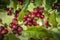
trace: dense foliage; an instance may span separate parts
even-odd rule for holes
[[[0,40],[60,40],[60,1],[58,0],[0,0]]]

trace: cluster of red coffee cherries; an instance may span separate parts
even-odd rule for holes
[[[20,34],[21,30],[22,32],[22,26],[21,28],[19,24],[18,26],[18,22],[17,18],[19,14],[20,10],[21,11],[20,7],[19,9],[15,11],[14,15],[14,19],[13,17],[11,24],[10,22],[10,25],[9,25],[12,30],[13,33],[16,34]],[[13,8],[5,8],[5,10],[6,10],[8,15],[12,15],[12,12]]]
[[[23,29],[20,25],[16,24],[18,25],[14,24],[10,24],[10,28],[11,28],[13,33],[16,34],[20,35]]]
[[[33,12],[29,12],[29,14],[28,15],[24,15],[23,20],[23,21],[25,24],[26,25],[33,26],[31,25],[36,26],[39,24],[37,24],[37,20],[35,19],[36,17],[39,18],[43,19],[44,17],[43,12],[44,8],[42,7],[40,8],[34,8]]]
[[[7,7],[3,10],[7,11],[7,15],[12,15],[13,9],[14,8],[7,8]]]
[[[33,13],[36,15],[34,16],[42,19],[44,18],[43,10],[44,12],[44,7],[39,7],[41,8],[34,8]]]
[[[23,20],[24,24],[27,26],[33,26],[31,25],[35,26],[39,25],[37,22],[37,20],[35,18],[45,19],[45,15],[43,14],[44,8],[45,7],[41,7],[39,8],[35,8],[34,7],[33,12],[29,12],[29,14],[28,15],[24,15]],[[46,27],[47,28],[51,26],[48,21],[49,20],[44,20],[44,23]]]
[[[22,9],[19,9],[15,11],[13,20],[12,21],[10,24],[10,28],[11,28],[13,33],[16,34],[20,35],[22,30],[24,29],[18,24],[18,20],[17,19],[18,15],[21,10]]]
[[[10,28],[11,28],[13,33],[16,34],[20,35],[23,29],[20,25],[17,24],[17,20],[16,19],[12,19],[14,20],[10,23]]]
[[[13,33],[16,34],[20,35],[22,30],[23,30],[21,26],[17,24],[19,23],[18,22],[17,18],[19,14],[19,13],[21,10],[19,7],[18,10],[16,10],[14,14],[14,19],[13,17],[12,21],[9,26],[12,30]],[[7,10],[7,15],[12,15],[12,12],[13,8],[5,8],[6,12]]]
[[[32,26],[37,26],[37,23],[35,19],[33,17],[32,19],[30,15],[30,17],[27,15],[25,15],[23,19],[25,25],[31,26],[34,25]]]
[[[21,11],[20,7],[19,9],[15,11],[14,15],[14,19],[13,17],[11,24],[10,22],[9,28],[11,28],[12,32],[15,34],[21,35],[21,33],[23,29],[18,23],[18,22],[17,18],[20,11]],[[0,40],[3,40],[4,36],[4,35],[8,33],[8,31],[7,26],[5,29],[5,24],[4,26],[0,26]],[[5,11],[7,11],[7,15],[12,15],[12,12],[13,8],[5,8]],[[0,24],[2,21],[2,19],[0,19]]]

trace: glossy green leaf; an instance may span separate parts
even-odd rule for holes
[[[10,33],[9,34],[5,36],[4,40],[21,40],[14,35],[15,34]]]
[[[2,20],[3,24],[7,23],[5,24],[9,25],[10,24],[13,18],[13,14],[12,16],[8,16],[7,13],[8,12],[0,12],[0,17]]]
[[[53,28],[52,31],[50,29],[50,33],[51,33],[53,37],[51,37],[55,40],[60,40],[60,30],[57,29],[59,28]]]
[[[56,40],[60,40],[60,33],[53,33],[54,39]]]
[[[36,7],[40,7],[41,3],[42,5],[43,0],[34,0],[34,4]]]
[[[29,26],[27,30],[23,31],[21,37],[24,38],[32,38],[30,37],[38,39],[41,38],[48,37],[52,37],[50,33],[44,28],[39,26]],[[46,34],[47,34],[47,35],[46,36]]]
[[[49,16],[49,21],[52,25],[53,27],[57,27],[57,23],[58,24],[56,20],[56,15],[55,11],[52,11],[50,15]]]
[[[32,4],[34,3],[30,3],[28,7],[28,9],[30,12],[34,10],[33,9],[36,7]]]
[[[11,0],[12,3],[13,1],[13,6],[16,10],[17,8],[18,0]],[[11,3],[11,5],[12,5],[12,4]]]
[[[59,12],[57,14],[56,12],[57,16],[60,16],[60,8],[56,10]]]
[[[22,10],[26,11],[25,10],[27,9],[29,4],[30,4],[31,0],[25,0],[23,3]]]

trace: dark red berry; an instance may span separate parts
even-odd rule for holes
[[[27,18],[29,16],[25,15],[24,16],[23,18]]]
[[[32,23],[30,22],[26,23],[30,26],[32,26]]]
[[[34,18],[35,16],[36,15],[32,12],[31,11],[28,15],[28,17]]]
[[[31,21],[33,19],[28,17],[27,20],[27,21]]]
[[[26,15],[24,15],[23,19],[24,23],[27,19],[29,17]]]
[[[40,7],[39,10],[40,13],[43,13],[44,9],[44,7]]]
[[[40,15],[40,18],[43,19],[44,17],[44,15]]]
[[[18,20],[17,22],[17,19],[14,18],[12,21],[13,24],[17,24]]]
[[[15,12],[14,17],[17,18],[19,14],[17,12],[16,14]]]
[[[37,23],[33,23],[34,27],[35,26],[39,25]]]
[[[11,11],[10,9],[7,13],[7,15],[12,15]]]
[[[28,14],[28,17],[31,17],[31,14]]]
[[[15,29],[11,31],[14,33],[12,34],[17,34],[19,32]]]
[[[36,8],[34,8],[33,11],[34,13],[38,13],[38,9]]]
[[[19,4],[22,5],[23,4],[23,0],[18,0]]]
[[[28,22],[26,21],[25,20],[24,25],[28,25]]]
[[[17,29],[18,26],[12,23],[10,24],[10,28],[15,29]]]
[[[23,33],[19,32],[16,34],[20,35]]]
[[[38,17],[40,17],[40,14],[38,13],[35,15]]]
[[[0,26],[0,32],[5,28],[2,26]]]
[[[12,15],[12,12],[13,8],[9,8],[11,9],[7,10],[7,15]]]
[[[21,27],[19,27],[17,28],[18,32],[20,32],[24,29]]]
[[[47,20],[44,20],[44,22],[46,26],[46,28],[50,27],[51,26]]]
[[[36,23],[36,20],[34,19],[31,21],[34,23]]]
[[[4,35],[8,33],[8,30],[7,29],[3,29],[1,33]]]
[[[47,21],[46,25],[46,29],[47,28],[51,26]]]
[[[23,22],[27,21],[25,20],[28,20],[23,18]]]
[[[19,9],[14,12],[17,14],[21,11],[20,7]]]
[[[33,18],[35,17],[35,14],[33,13],[32,12],[30,17]]]

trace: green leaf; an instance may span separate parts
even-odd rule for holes
[[[38,39],[40,38],[49,37],[49,38],[52,37],[50,33],[44,28],[39,26],[28,26],[28,29],[22,32],[22,33],[21,37],[24,38],[32,38],[30,37]],[[46,34],[47,34],[47,35],[46,36]]]
[[[30,3],[32,1],[30,0],[25,0],[23,3],[22,10],[24,10],[25,11]]]
[[[18,0],[11,0],[13,3],[15,10],[17,8]],[[12,5],[12,4],[11,3],[11,5]]]
[[[60,27],[56,28],[53,28],[48,31],[52,34],[53,37],[51,38],[54,40],[60,40]]]
[[[50,30],[48,31],[52,34],[53,38],[52,36],[53,40],[60,40],[60,28],[53,28]]]
[[[60,33],[53,33],[55,40],[60,40]]]
[[[48,9],[52,8],[53,3],[57,0],[46,0],[46,4],[45,5],[46,9]]]
[[[14,35],[14,34],[10,33],[4,37],[4,40],[21,40]]]
[[[32,10],[36,7],[32,4],[34,3],[30,3],[28,7],[29,12],[30,11],[34,11]]]
[[[49,13],[50,14],[47,10],[44,10],[44,15],[47,17],[49,17]]]
[[[23,31],[21,36],[19,36],[19,39],[24,40],[28,40],[29,38],[29,34],[27,32]]]
[[[42,5],[43,0],[34,0],[34,4],[36,7],[40,7],[41,3]]]
[[[58,12],[57,15],[58,16],[60,16],[60,8],[56,10],[58,11],[56,12]]]
[[[5,24],[9,25],[10,24],[13,18],[13,14],[12,16],[8,16],[7,13],[8,12],[3,11],[5,12],[0,12],[0,17],[2,20],[3,24],[7,23]]]
[[[57,21],[60,25],[60,16],[56,18]]]
[[[49,16],[49,21],[52,25],[53,27],[57,27],[57,23],[58,24],[56,20],[56,15],[55,11],[52,11],[50,15]]]

